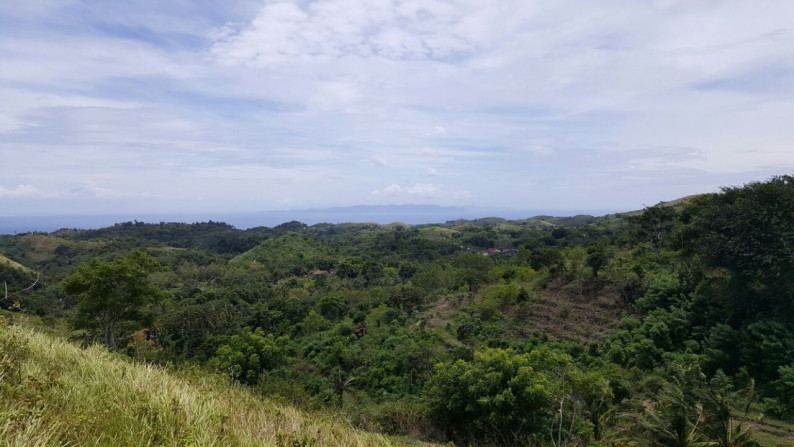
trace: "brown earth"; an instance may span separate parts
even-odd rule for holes
[[[569,286],[553,287],[529,293],[531,297],[528,302],[506,307],[501,310],[501,316],[493,317],[505,319],[506,338],[520,339],[528,336],[534,332],[543,332],[550,340],[563,341],[579,341],[585,343],[602,340],[616,332],[618,321],[626,314],[617,294],[607,291],[581,293],[581,288]],[[483,298],[478,294],[458,293],[437,300],[420,318],[425,320],[428,328],[444,329],[448,327],[454,328],[457,317],[466,307],[478,305]]]

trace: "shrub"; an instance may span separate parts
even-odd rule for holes
[[[530,365],[529,354],[518,354],[511,350],[490,349],[474,353],[474,359],[470,362],[459,360],[455,362],[437,364],[426,386],[426,392],[431,410],[446,431],[453,437],[459,439],[479,439],[506,445],[517,443],[529,434],[537,433],[546,428],[547,415],[545,410],[548,406],[551,398],[546,375],[535,371]]]

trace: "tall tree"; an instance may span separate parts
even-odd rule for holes
[[[121,322],[139,318],[141,307],[159,299],[163,293],[150,282],[149,277],[151,273],[162,269],[161,265],[147,254],[135,251],[124,257],[120,257],[113,261],[94,260],[87,264],[80,265],[75,273],[64,279],[62,285],[65,292],[78,298],[77,312],[79,318],[96,321],[102,329],[104,342],[107,347],[114,350],[118,349],[117,332]]]
[[[656,252],[658,261],[661,261],[661,251],[666,246],[671,231],[676,222],[678,215],[677,211],[672,207],[659,204],[652,207],[648,207],[644,209],[642,214],[630,218],[629,220],[638,226],[637,230],[640,237],[650,243]]]
[[[733,308],[734,318],[737,322],[752,320],[759,314],[794,316],[791,310],[794,303],[794,176],[778,176],[766,182],[751,183],[741,187],[725,188],[721,194],[712,194],[700,198],[687,210],[691,217],[690,246],[703,255],[712,266],[724,268],[732,273]]]

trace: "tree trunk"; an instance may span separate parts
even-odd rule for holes
[[[118,349],[116,337],[116,322],[108,321],[104,321],[100,324],[102,325],[104,340],[106,347],[114,351]]]

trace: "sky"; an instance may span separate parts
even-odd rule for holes
[[[497,0],[317,0],[313,1],[185,0],[34,0],[0,3],[0,215],[233,212],[392,204],[425,204],[571,210],[630,210],[693,194],[794,172],[794,1],[636,0],[571,1]]]

